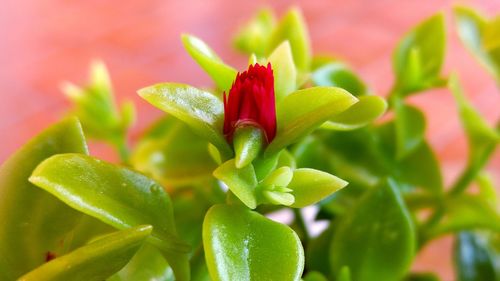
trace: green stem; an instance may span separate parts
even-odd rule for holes
[[[300,211],[300,209],[294,208],[292,209],[295,217],[295,224],[303,235],[303,243],[305,244],[309,241],[310,237],[308,232],[307,227],[304,220],[302,215]]]

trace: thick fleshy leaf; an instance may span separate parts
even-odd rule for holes
[[[208,45],[200,39],[194,36],[186,34],[182,34],[182,41],[185,48],[193,59],[203,68],[214,81],[219,89],[225,91],[229,90],[236,76],[237,71],[224,63]]]
[[[288,184],[287,188],[292,189],[291,193],[295,198],[295,202],[290,206],[296,208],[302,208],[316,203],[349,184],[347,182],[331,174],[317,170],[306,168],[302,168],[294,171],[292,181]]]
[[[410,215],[398,190],[393,181],[389,181],[373,189],[364,195],[355,207],[342,219],[334,236],[330,254],[333,270],[337,275],[343,266],[348,266],[351,270],[352,279],[357,281],[372,280],[396,281],[402,279],[411,264],[415,251],[416,243],[414,229]]]
[[[407,34],[403,38],[396,49],[394,55],[394,69],[397,79],[396,85],[398,94],[403,96],[435,86],[441,83],[439,77],[444,58],[446,37],[445,36],[445,26],[443,14],[438,14],[431,17],[417,26]]]
[[[273,70],[275,90],[275,94],[276,104],[280,103],[286,96],[296,90],[297,86],[297,71],[293,59],[291,48],[289,41],[284,41],[272,52],[268,59],[272,66]]]
[[[395,116],[396,150],[396,158],[401,159],[408,155],[420,145],[424,139],[425,129],[426,126],[424,114],[417,108],[404,104],[403,100],[395,99],[394,106]]]
[[[161,119],[150,128],[140,140],[132,154],[130,161],[133,167],[137,170],[152,176],[163,184],[172,186],[185,185],[195,183],[211,178],[213,170],[217,167],[208,150],[208,142],[194,134],[188,126],[177,119],[169,116]]]
[[[427,229],[425,235],[430,238],[432,238],[449,233],[451,233],[465,230],[480,229],[488,229],[493,231],[500,232],[500,216],[494,206],[491,205],[481,197],[464,194],[459,196],[455,196],[445,201],[445,206],[444,216],[440,222],[440,223],[429,229]]]
[[[155,106],[184,122],[197,134],[203,137],[217,147],[222,155],[228,157],[232,155],[232,151],[225,139],[222,132],[224,110],[222,101],[210,93],[198,89],[184,84],[168,83],[163,83],[144,88],[138,91],[139,95]]]
[[[3,163],[0,170],[0,280],[13,280],[43,263],[48,254],[61,254],[63,249],[61,243],[67,233],[71,231],[79,221],[81,214],[73,210],[48,193],[31,184],[28,179],[35,167],[43,160],[55,154],[72,152],[87,153],[87,148],[81,127],[77,119],[72,118],[63,121],[48,128],[30,141]]]
[[[478,158],[481,158],[484,151],[489,150],[495,145],[500,142],[500,133],[488,125],[488,124],[484,119],[468,101],[465,96],[456,75],[452,75],[449,81],[449,86],[455,98],[459,112],[461,121],[468,138],[469,144],[469,163],[474,165]]]
[[[265,141],[265,137],[263,131],[259,128],[252,126],[245,126],[236,128],[233,138],[233,144],[235,155],[235,164],[238,169],[240,169],[250,164],[253,160],[257,158],[262,151],[264,146]]]
[[[106,280],[111,281],[126,281],[143,280],[166,281],[174,281],[174,276],[172,270],[162,255],[157,249],[150,245],[144,244],[136,253],[128,263],[127,265],[109,279]]]
[[[269,145],[266,150],[267,155],[271,155],[278,152],[282,149],[303,137],[337,114],[341,113],[356,103],[358,99],[343,89],[332,87],[314,87],[296,91],[286,97],[279,106],[277,114],[278,129],[276,137]]]
[[[149,178],[131,170],[80,154],[60,154],[47,159],[37,167],[30,178],[31,182],[54,195],[73,208],[98,219],[118,229],[123,229],[142,224],[151,224],[154,228],[152,236],[148,241],[160,248],[172,267],[178,280],[189,280],[189,269],[188,258],[189,246],[178,238],[175,227],[171,202],[167,194],[159,184]]]
[[[87,245],[77,249],[68,254],[55,259],[39,267],[18,279],[24,281],[100,281],[106,279],[126,265],[152,231],[152,227],[148,225],[146,226],[139,226],[110,234],[103,237],[92,242]]]
[[[318,68],[313,71],[311,79],[315,86],[330,86],[342,88],[346,90],[356,96],[366,95],[368,90],[364,83],[349,67],[342,63],[337,61],[328,61],[326,62]]]
[[[240,169],[236,168],[234,158],[224,163],[217,168],[213,173],[215,177],[225,183],[232,192],[247,206],[252,209],[256,208],[257,205],[256,190],[258,183],[254,168],[252,165],[248,165]]]
[[[279,280],[284,281],[300,280],[304,266],[304,255],[301,243],[294,231],[287,226],[273,221],[257,213],[240,206],[215,205],[207,213],[203,226],[203,237],[206,259],[210,275],[214,281],[246,280],[251,281]]]
[[[454,13],[456,21],[458,34],[463,43],[481,64],[498,80],[500,80],[500,55],[498,52],[498,48],[497,39],[495,35],[495,30],[499,30],[498,26],[499,22],[498,21],[489,21],[484,17],[469,7],[454,7]]]
[[[304,20],[302,14],[299,9],[291,8],[284,16],[279,23],[272,36],[270,50],[274,49],[284,41],[289,40],[295,64],[300,71],[308,71],[311,63],[311,50],[307,28]]]
[[[271,9],[261,9],[256,15],[256,16],[240,29],[234,39],[234,44],[239,50],[249,54],[254,54],[260,57],[264,57],[267,55],[268,47],[276,23],[276,19]]]
[[[358,97],[359,101],[345,111],[335,116],[321,126],[323,127],[321,128],[344,131],[353,130],[367,125],[383,115],[387,108],[387,102],[383,98],[376,96],[369,96],[367,95]]]
[[[500,253],[492,253],[495,249],[490,249],[486,237],[469,232],[460,232],[456,237],[454,248],[454,263],[457,281],[469,281],[498,280],[498,276],[495,272],[496,262],[494,261],[500,257]]]

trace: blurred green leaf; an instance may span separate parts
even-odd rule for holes
[[[170,199],[162,187],[154,181],[134,171],[121,167],[87,156],[79,154],[60,154],[47,159],[37,167],[30,178],[31,182],[54,195],[73,208],[98,219],[119,229],[123,229],[142,224],[151,224],[154,228],[152,236],[148,241],[160,248],[174,271],[178,280],[189,280],[189,269],[188,258],[189,246],[177,236]]]
[[[315,271],[323,273],[323,275],[327,276],[331,276],[331,270],[329,258],[329,251],[334,229],[330,223],[330,226],[326,229],[318,236],[309,240],[306,246],[306,253],[305,253],[307,269],[310,271]]]
[[[91,65],[89,82],[82,88],[68,82],[62,83],[61,90],[74,102],[72,113],[78,117],[82,123],[83,128],[87,136],[93,138],[103,140],[115,146],[121,154],[122,160],[127,160],[128,154],[126,143],[126,136],[128,128],[132,125],[135,119],[135,108],[132,102],[128,101],[123,104],[119,113],[114,96],[109,74],[103,62],[99,61],[94,61]]]
[[[87,245],[77,249],[68,254],[55,259],[39,267],[20,278],[19,280],[28,281],[59,281],[91,281],[93,280],[98,281],[106,279],[126,265],[145,240],[150,234],[153,228],[149,225],[145,226],[143,225],[113,233],[96,240]]]
[[[464,44],[480,63],[500,82],[500,50],[496,36],[497,33],[500,28],[500,22],[498,19],[489,21],[471,8],[463,7],[458,6],[454,8],[454,12],[457,30],[460,38]]]
[[[128,263],[128,264],[110,278],[106,279],[109,281],[132,281],[136,280],[167,281],[174,281],[174,276],[172,270],[159,251],[151,245],[143,244],[141,248],[136,253]]]
[[[215,205],[207,213],[203,226],[203,238],[207,264],[211,276],[214,281],[253,280],[280,280],[285,281],[300,280],[304,266],[304,255],[301,243],[297,235],[287,226],[273,221],[257,213],[240,206]]]
[[[383,98],[376,96],[360,96],[358,102],[340,114],[336,115],[327,122],[322,125],[322,128],[334,130],[346,131],[360,128],[367,125],[382,116],[385,112],[387,108],[387,102]]]
[[[309,271],[305,277],[304,276],[303,281],[328,281],[328,279],[319,272],[313,271]]]
[[[413,93],[441,85],[442,81],[440,77],[440,72],[443,65],[446,41],[444,14],[436,14],[420,24],[405,35],[398,45],[394,53],[393,65],[396,76],[396,93],[402,96],[406,96]]]
[[[413,259],[416,244],[413,224],[408,211],[394,182],[390,180],[365,194],[354,208],[343,218],[334,235],[332,246],[330,250],[331,265],[336,275],[346,265],[351,269],[352,279],[357,281],[372,280],[396,281],[401,279],[406,273]]]
[[[224,111],[222,101],[210,93],[198,89],[187,85],[172,83],[163,83],[144,88],[138,91],[139,95],[155,106],[184,122],[197,134],[203,137],[217,147],[222,155],[229,158],[233,153],[230,147],[222,134],[223,115]]]
[[[290,43],[288,41],[284,41],[272,52],[268,59],[272,66],[275,84],[275,94],[276,104],[280,103],[285,97],[297,89],[297,73],[293,59]]]
[[[425,235],[430,238],[432,238],[449,233],[458,232],[458,231],[476,229],[488,229],[494,231],[500,232],[500,216],[496,210],[497,206],[492,206],[482,198],[475,195],[461,194],[447,199],[444,203],[444,216],[439,223],[431,228],[426,230]]]
[[[255,191],[258,183],[254,168],[251,164],[241,169],[237,169],[235,165],[235,160],[233,159],[226,162],[221,165],[214,171],[213,175],[218,179],[225,183],[232,192],[248,207],[252,209],[255,209],[257,205],[257,200]]]
[[[217,166],[208,151],[208,141],[198,137],[188,126],[171,116],[167,116],[157,121],[144,135],[136,146],[131,156],[130,162],[135,169],[144,173],[151,175],[165,185],[173,185],[177,186],[182,185],[193,184],[212,177],[212,173]]]
[[[496,189],[494,185],[493,179],[489,173],[483,171],[476,177],[476,181],[478,185],[479,190],[479,194],[478,195],[492,206],[497,206],[499,198],[498,198]]]
[[[438,276],[436,274],[432,273],[411,273],[403,280],[406,281],[438,281],[440,280]]]
[[[185,48],[193,59],[204,69],[213,80],[219,89],[223,91],[226,91],[230,89],[232,84],[236,77],[237,71],[223,62],[217,55],[205,42],[194,36],[186,34],[183,34],[181,38]]]
[[[490,249],[484,238],[486,238],[470,232],[460,232],[456,237],[454,248],[454,263],[457,281],[474,281],[493,280],[491,281],[499,280],[500,276],[495,273],[495,259],[500,258],[500,254],[493,255]]]
[[[340,62],[336,61],[329,61],[329,60],[322,63],[312,74],[312,81],[315,86],[330,86],[342,88],[346,90],[356,96],[361,96],[367,94],[368,90],[367,87],[361,79],[346,65]]]
[[[278,129],[276,137],[269,145],[266,150],[266,155],[271,155],[278,152],[287,146],[297,141],[311,132],[320,125],[334,116],[344,111],[357,102],[359,100],[343,89],[332,87],[314,87],[297,91],[287,96],[282,102],[277,109],[277,122]]]
[[[395,113],[396,151],[396,158],[401,159],[408,155],[422,143],[424,139],[425,129],[426,126],[424,114],[417,108],[404,104],[403,100],[395,99],[393,104]]]
[[[325,172],[308,168],[302,168],[294,171],[292,180],[287,186],[295,198],[295,202],[290,206],[296,208],[302,208],[316,203],[349,184],[347,182],[335,176]]]
[[[239,50],[249,54],[255,53],[254,54],[260,57],[265,57],[268,51],[271,37],[276,24],[276,19],[271,9],[262,9],[248,22],[238,31],[234,39],[234,44]]]
[[[271,43],[269,47],[271,51],[284,41],[288,40],[290,44],[295,64],[298,69],[305,72],[309,71],[311,62],[311,50],[308,31],[304,19],[300,10],[296,8],[292,8],[285,14],[272,34]]]
[[[0,166],[0,280],[13,280],[32,269],[44,263],[48,254],[61,254],[67,244],[61,245],[67,234],[71,232],[80,219],[81,214],[68,207],[48,193],[31,184],[28,179],[35,167],[43,160],[55,154],[71,152],[88,153],[87,147],[80,124],[76,118],[71,118],[60,122],[46,129],[23,146]]]
[[[350,267],[344,266],[340,271],[338,275],[336,280],[339,281],[351,281],[351,274],[349,268]]]

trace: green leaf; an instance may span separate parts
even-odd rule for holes
[[[361,96],[367,94],[368,90],[367,87],[361,79],[346,65],[340,62],[336,61],[331,61],[329,60],[323,64],[312,73],[312,82],[317,86],[330,86],[342,88],[346,90],[356,96]]]
[[[403,37],[395,50],[393,63],[396,76],[396,86],[398,94],[404,96],[436,86],[441,83],[439,77],[444,59],[446,35],[445,30],[444,16],[440,13],[433,16],[420,24]]]
[[[276,137],[268,146],[265,153],[271,155],[278,152],[287,146],[297,141],[334,116],[344,111],[357,102],[359,100],[343,89],[332,87],[314,87],[296,91],[284,99],[278,108],[277,117],[278,129]]]
[[[500,216],[494,206],[491,205],[481,197],[472,195],[462,194],[462,195],[451,197],[444,202],[444,216],[440,222],[440,223],[429,229],[427,229],[425,235],[431,239],[438,236],[463,230],[480,229],[488,229],[494,231],[500,232]]]
[[[295,64],[299,70],[307,72],[309,70],[311,62],[311,50],[307,28],[302,14],[299,9],[291,8],[281,20],[273,33],[271,41],[270,50],[274,49],[284,41],[288,40],[290,44]]]
[[[235,165],[235,160],[233,159],[224,163],[215,170],[213,174],[215,177],[225,183],[232,192],[247,206],[252,209],[256,208],[257,202],[255,191],[258,183],[254,168],[252,165],[248,165],[241,169],[237,169]]]
[[[66,255],[55,259],[39,267],[18,279],[25,281],[55,281],[59,280],[64,281],[98,281],[106,279],[126,265],[152,231],[152,227],[149,225],[145,226],[139,226],[110,234],[103,237]]]
[[[271,64],[273,71],[274,79],[274,83],[276,104],[280,103],[283,99],[285,97],[297,89],[297,71],[293,59],[291,47],[289,41],[284,41],[272,52],[268,59]]]
[[[173,281],[174,278],[172,270],[159,251],[155,248],[147,244],[144,244],[131,259],[129,263],[107,281],[123,281],[144,280],[167,281]]]
[[[389,181],[370,191],[363,196],[355,207],[342,219],[335,234],[330,253],[333,270],[337,275],[343,266],[347,266],[351,269],[352,279],[358,281],[371,280],[398,281],[405,275],[411,264],[415,251],[416,243],[414,229],[410,215],[393,180]]]
[[[223,62],[217,55],[205,42],[194,36],[186,34],[183,34],[181,38],[185,48],[193,59],[204,69],[213,80],[219,89],[223,91],[229,90],[237,75],[237,71]]]
[[[404,104],[403,100],[395,99],[394,102],[395,117],[396,149],[396,158],[401,159],[408,155],[420,145],[424,139],[425,129],[426,124],[424,115],[418,108]]]
[[[304,266],[304,255],[301,243],[297,235],[288,226],[272,221],[257,213],[240,206],[215,205],[207,213],[203,226],[203,239],[206,259],[210,275],[214,281],[251,280],[259,281],[270,280],[300,280]]]
[[[382,116],[385,112],[387,108],[387,102],[383,98],[376,96],[359,96],[359,102],[353,105],[345,111],[335,116],[321,126],[322,128],[327,129],[345,131],[357,129],[367,125]]]
[[[78,154],[60,154],[47,159],[37,167],[30,178],[31,182],[54,195],[73,208],[86,214],[94,217],[118,229],[123,229],[142,224],[151,224],[154,228],[152,236],[148,241],[160,248],[171,265],[178,280],[189,280],[189,269],[188,258],[189,246],[178,238],[175,227],[171,203],[167,194],[158,183],[134,171],[87,156]]]
[[[256,15],[256,16],[243,26],[237,33],[234,39],[234,44],[239,50],[249,54],[255,53],[254,54],[260,57],[265,57],[267,54],[268,46],[276,23],[276,19],[271,9],[261,9]]]
[[[459,36],[461,40],[467,48],[482,65],[498,80],[500,80],[500,55],[497,54],[498,46],[494,37],[495,30],[498,30],[498,21],[492,21],[490,22],[481,15],[472,9],[458,6],[454,8],[454,13],[456,21],[456,25]],[[492,39],[488,39],[491,35]]]
[[[411,273],[403,280],[406,281],[438,281],[440,280],[438,276],[436,275],[437,274],[424,272],[425,273]]]
[[[207,179],[212,178],[212,173],[217,166],[208,151],[208,142],[194,134],[189,127],[177,119],[168,116],[159,120],[148,130],[135,147],[130,160],[133,167],[137,170],[152,176],[163,184],[170,186],[177,186],[197,183]]]
[[[468,139],[469,145],[469,164],[474,165],[482,156],[484,152],[489,150],[499,142],[500,142],[500,133],[488,125],[488,124],[484,119],[467,100],[460,85],[457,75],[452,75],[449,81],[449,86],[455,98],[459,112],[460,118]]]
[[[23,274],[44,263],[48,253],[59,254],[64,250],[61,241],[75,226],[82,215],[68,207],[48,193],[31,184],[28,179],[34,169],[41,161],[55,154],[71,152],[88,153],[81,126],[76,118],[67,119],[48,128],[27,143],[13,155],[3,163],[0,170],[0,280],[14,280]]]
[[[344,266],[340,271],[337,278],[338,281],[351,281],[351,274],[349,268],[346,266]]]
[[[232,156],[232,151],[225,139],[222,133],[223,117],[224,110],[222,101],[210,93],[198,89],[187,85],[172,83],[164,83],[144,88],[138,91],[139,95],[155,106],[184,122],[197,134],[206,139],[219,149],[220,153],[227,157]]]
[[[317,170],[306,168],[302,168],[294,171],[292,180],[286,187],[293,190],[291,192],[295,198],[295,202],[290,206],[296,208],[302,208],[316,203],[349,184],[347,182],[331,174]]]
[[[303,281],[328,281],[328,279],[319,272],[313,271],[309,271],[305,277],[304,277]]]
[[[454,263],[457,279],[457,281],[467,281],[498,280],[498,277],[495,272],[495,260],[498,256],[495,257],[491,252],[487,243],[483,237],[470,232],[460,232],[456,237],[454,248]]]
[[[254,160],[258,157],[262,150],[265,143],[265,137],[263,132],[260,128],[252,126],[244,126],[236,128],[233,138],[233,145],[235,153],[235,166],[240,169],[250,164]]]

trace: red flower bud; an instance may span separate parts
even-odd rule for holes
[[[253,126],[258,127],[263,131],[268,143],[272,141],[276,134],[276,115],[273,71],[270,62],[267,67],[257,64],[249,66],[248,70],[238,74],[231,88],[227,97],[224,91],[224,113],[225,111],[223,132],[228,141],[232,141],[233,135],[236,128],[242,126]]]

